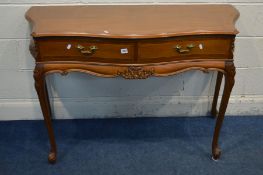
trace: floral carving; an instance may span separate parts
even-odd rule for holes
[[[37,47],[37,46],[35,42],[31,40],[30,42],[29,49],[32,56],[36,59],[39,53]]]
[[[69,75],[67,74],[70,73],[66,70],[64,70],[59,73],[63,76]]]
[[[119,76],[121,76],[126,79],[145,79],[154,74],[154,69],[152,68],[148,70],[145,70],[143,67],[131,66],[127,68],[128,69],[122,72],[118,71],[117,74]]]
[[[229,76],[234,77],[236,73],[236,70],[233,62],[226,62],[225,65],[225,69]]]
[[[233,38],[231,47],[232,53],[234,53],[235,47],[235,38],[234,40]]]

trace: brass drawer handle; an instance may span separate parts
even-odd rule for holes
[[[195,47],[195,45],[194,44],[190,44],[186,46],[186,49],[183,49],[181,45],[176,45],[175,48],[178,53],[188,53],[192,50],[191,49]]]
[[[84,55],[91,55],[95,53],[96,51],[97,49],[98,51],[98,47],[94,45],[91,46],[87,49],[83,46],[79,44],[78,44],[76,48]]]

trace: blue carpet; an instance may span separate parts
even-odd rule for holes
[[[0,175],[110,175],[204,175],[208,174],[215,175],[220,174],[259,175],[263,174],[263,117],[226,117],[222,130],[220,140],[220,144],[222,151],[222,155],[220,160],[216,162],[212,161],[210,156],[212,135],[214,127],[215,120],[207,117],[189,118],[141,118],[119,119],[98,119],[76,120],[58,120],[53,122],[58,148],[58,157],[56,165],[51,165],[47,163],[47,158],[49,147],[46,130],[43,121],[14,121],[0,122]]]

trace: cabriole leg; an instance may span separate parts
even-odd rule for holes
[[[221,85],[223,74],[222,72],[218,72],[217,77],[215,89],[213,100],[212,105],[211,114],[213,117],[217,117],[218,114],[217,107],[218,98]]]
[[[34,72],[35,86],[35,88],[37,92],[40,104],[44,119],[46,127],[47,127],[50,144],[51,148],[50,147],[50,152],[48,157],[48,161],[51,163],[55,163],[56,161],[56,155],[57,151],[56,150],[56,146],[54,134],[52,126],[51,117],[51,112],[48,94],[45,78],[45,74],[42,68],[42,65],[36,65]]]
[[[220,157],[221,152],[218,145],[218,142],[220,130],[222,126],[225,114],[231,92],[234,85],[235,68],[233,62],[226,62],[225,69],[225,82],[223,94],[220,107],[219,110],[218,116],[216,122],[212,144],[212,157],[215,161],[216,160]]]

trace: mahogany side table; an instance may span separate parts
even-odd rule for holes
[[[64,75],[73,71],[83,72],[102,77],[122,77],[126,79],[145,79],[151,76],[169,76],[189,70],[196,69],[206,72],[211,70],[218,72],[211,112],[212,116],[217,116],[212,145],[212,158],[216,160],[220,157],[220,150],[218,144],[219,135],[232,88],[234,84],[235,68],[233,61],[234,40],[238,32],[234,24],[239,15],[238,11],[230,5],[106,5],[92,5],[88,6],[41,6],[31,7],[26,14],[26,18],[31,23],[33,41],[30,47],[31,52],[36,61],[34,73],[35,85],[48,133],[51,149],[47,160],[53,164],[56,160],[57,150],[51,120],[51,113],[45,75],[56,72]],[[225,80],[224,88],[219,113],[216,109],[220,87],[223,75]]]

